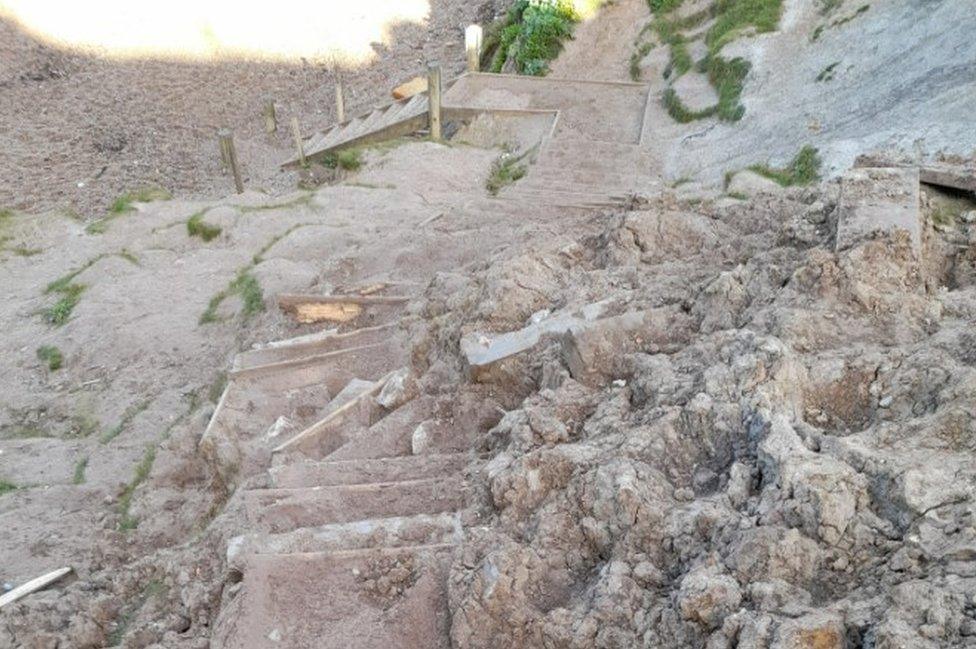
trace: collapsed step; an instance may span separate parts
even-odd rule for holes
[[[228,543],[227,562],[231,568],[243,570],[250,559],[256,555],[326,552],[376,548],[391,548],[424,545],[459,543],[463,537],[462,515],[454,511],[435,514],[423,514],[372,519],[302,528],[281,534],[251,533],[232,538]]]
[[[254,556],[247,562],[241,589],[218,617],[212,643],[214,649],[306,649],[310,647],[353,649],[447,649],[449,645],[449,610],[447,600],[447,582],[453,546],[445,544],[397,549],[378,549],[345,552]]]
[[[245,492],[244,500],[249,520],[264,531],[278,533],[305,527],[385,517],[443,513],[463,509],[466,503],[467,490],[463,477],[450,477],[399,482],[288,489],[256,489]]]

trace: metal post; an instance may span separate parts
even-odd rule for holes
[[[292,117],[291,122],[291,126],[296,147],[299,161],[302,167],[306,166],[306,159],[304,151],[303,142],[297,117]]]
[[[483,30],[481,26],[476,24],[472,24],[465,30],[465,46],[467,58],[467,68],[468,72],[480,72],[480,61],[483,42]]]
[[[430,136],[433,140],[437,141],[442,139],[441,103],[441,68],[437,62],[431,62],[428,67],[428,90],[429,112],[429,120]]]
[[[224,155],[233,175],[237,193],[240,194],[244,192],[244,187],[237,159],[234,145],[232,132],[228,129],[224,128],[219,130],[219,135],[221,150]]]

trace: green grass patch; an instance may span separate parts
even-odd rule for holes
[[[162,187],[147,187],[126,193],[116,198],[110,206],[106,216],[91,223],[86,227],[86,232],[90,234],[102,234],[106,232],[110,223],[116,218],[134,211],[136,203],[145,203],[171,199],[172,195]]]
[[[792,186],[803,186],[811,184],[820,179],[820,172],[822,165],[822,161],[816,148],[808,145],[803,147],[785,168],[777,168],[766,165],[753,165],[749,167],[750,170],[772,180],[785,187]]]
[[[201,239],[205,242],[210,242],[221,234],[222,230],[219,226],[210,225],[204,222],[203,219],[208,209],[204,209],[192,215],[188,220],[186,224],[188,235],[191,237],[197,237]]]
[[[207,394],[208,401],[215,405],[217,405],[228,383],[228,376],[226,372],[222,371],[217,376],[214,382],[208,387]]]
[[[683,0],[647,0],[649,8],[656,14],[669,12],[675,10],[682,4]]]
[[[37,357],[44,363],[45,363],[50,371],[56,371],[62,368],[64,359],[62,353],[57,347],[49,345],[43,345],[37,349]]]
[[[774,31],[777,27],[782,13],[782,0],[717,0],[714,6],[716,21],[705,36],[710,53],[715,54],[726,44],[734,40],[747,31],[762,33]]]
[[[656,45],[652,42],[647,41],[639,44],[631,55],[629,67],[630,78],[635,82],[641,80],[641,70],[640,65],[643,60]]]
[[[747,61],[738,57],[730,60],[715,56],[709,56],[704,65],[711,83],[718,93],[719,101],[716,107],[716,113],[721,120],[735,122],[741,120],[745,113],[745,108],[740,101],[744,86],[745,80],[752,65]]]
[[[836,68],[840,65],[840,61],[831,64],[821,71],[816,78],[816,82],[824,82],[833,80],[835,76],[835,72]]]
[[[350,148],[335,152],[331,152],[323,158],[322,164],[328,168],[333,169],[341,169],[345,171],[357,171],[364,165],[362,148]]]
[[[46,321],[50,324],[57,327],[63,326],[70,318],[72,312],[79,302],[82,294],[87,287],[81,284],[70,284],[57,291],[62,295],[55,303],[44,310],[44,316]]]
[[[572,37],[573,30],[580,17],[571,0],[517,0],[503,19],[489,29],[484,44],[489,71],[499,73],[510,63],[520,75],[544,76],[548,72],[550,63],[562,50],[564,41]]]
[[[486,181],[486,188],[491,196],[496,196],[503,187],[510,185],[524,177],[527,172],[527,165],[522,163],[527,154],[515,156],[510,153],[505,153],[494,161],[488,178]]]
[[[119,422],[113,427],[102,434],[99,441],[103,444],[108,444],[124,431],[131,423],[137,415],[143,412],[148,408],[152,401],[151,398],[127,408],[124,412]]]
[[[0,496],[17,490],[18,486],[11,482],[6,480],[0,479]]]
[[[264,256],[273,246],[296,230],[314,224],[308,223],[300,223],[290,227],[267,242],[252,258],[251,263],[240,269],[227,287],[215,295],[210,301],[207,308],[201,316],[199,324],[203,325],[220,321],[217,311],[224,300],[232,296],[239,296],[243,304],[241,313],[246,319],[264,310],[263,292],[257,279],[251,272],[253,268],[264,261]],[[305,201],[310,200],[310,197],[303,197],[298,200]]]
[[[717,110],[717,106],[713,106],[699,111],[694,111],[686,107],[676,92],[673,88],[667,88],[663,95],[663,100],[664,106],[670,116],[676,121],[680,123],[688,123],[695,120],[707,118],[716,114]]]
[[[87,287],[86,285],[74,282],[75,278],[101,260],[114,254],[104,253],[91,259],[80,267],[51,282],[45,287],[44,295],[55,294],[61,296],[54,304],[43,310],[43,316],[48,323],[58,327],[66,323]],[[113,255],[139,266],[139,260],[130,252],[124,249]]]
[[[120,517],[119,524],[120,531],[130,531],[136,528],[139,522],[137,518],[133,517],[130,512],[133,497],[136,490],[148,477],[156,458],[156,448],[153,444],[147,448],[141,460],[136,466],[132,480],[126,486],[119,500],[118,511]]]
[[[83,457],[75,465],[73,474],[72,483],[76,485],[80,485],[86,483],[86,470],[88,465],[89,459],[88,457]]]

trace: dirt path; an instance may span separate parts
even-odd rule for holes
[[[601,9],[596,15],[577,26],[573,40],[567,43],[565,50],[552,65],[550,75],[554,77],[600,80],[630,81],[629,66],[634,40],[650,18],[650,13],[646,0],[620,0]]]

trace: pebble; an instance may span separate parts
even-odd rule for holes
[[[886,394],[879,402],[879,407],[884,408],[888,408],[892,404],[893,400],[892,396]]]

